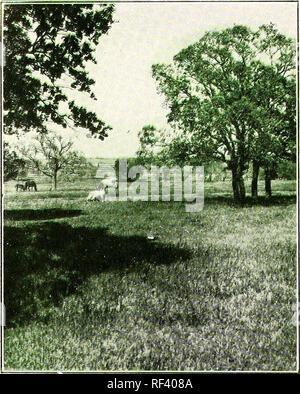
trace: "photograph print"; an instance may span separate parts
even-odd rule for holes
[[[298,370],[297,217],[297,66],[297,2],[167,2],[27,2],[7,0],[2,3],[2,214],[2,287],[1,310],[2,340],[2,373],[41,372],[138,372],[292,372]]]

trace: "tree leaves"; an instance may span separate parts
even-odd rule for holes
[[[86,173],[89,170],[90,166],[86,159],[77,152],[73,150],[73,143],[55,132],[51,132],[37,135],[30,147],[22,146],[19,150],[23,158],[27,160],[34,167],[44,175],[49,177],[54,180],[54,186],[56,189],[57,175],[61,172],[65,177],[72,176],[79,176]]]
[[[97,99],[91,88],[96,82],[89,77],[86,68],[87,61],[96,63],[94,52],[102,35],[107,33],[113,22],[114,5],[52,5],[6,5],[4,16],[4,41],[6,49],[6,66],[4,70],[4,111],[5,133],[12,134],[17,130],[28,131],[32,128],[46,133],[45,122],[50,120],[64,127],[71,126],[87,128],[93,135],[103,139],[110,128],[94,113],[82,108],[75,110],[75,106],[64,91],[65,87],[87,93],[91,99]],[[62,106],[62,102],[69,102],[70,113],[65,113]]]
[[[182,50],[173,59],[173,63],[168,65],[158,64],[152,66],[153,76],[158,83],[158,91],[164,95],[169,109],[168,120],[171,125],[180,129],[184,135],[192,134],[193,138],[188,140],[199,147],[199,158],[206,154],[210,160],[224,160],[232,165],[234,160],[242,173],[254,157],[263,161],[265,157],[287,157],[288,147],[287,141],[295,145],[295,66],[294,62],[295,46],[293,41],[279,33],[272,24],[262,26],[255,33],[247,27],[239,25],[220,31],[207,32],[197,42]]]
[[[21,158],[19,157],[15,151],[11,149],[8,143],[4,143],[4,161],[3,165],[4,169],[4,181],[8,181],[12,179],[15,179],[21,174],[25,167],[25,161]]]

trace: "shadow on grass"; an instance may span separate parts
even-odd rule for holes
[[[23,325],[34,319],[47,319],[48,309],[61,303],[65,297],[77,291],[79,286],[89,275],[100,273],[106,270],[130,270],[147,272],[149,265],[160,264],[171,264],[179,260],[186,260],[189,256],[189,251],[169,245],[164,245],[157,242],[152,242],[141,236],[117,236],[109,234],[103,227],[94,229],[83,227],[73,228],[65,223],[31,223],[24,228],[4,227],[5,304],[6,308],[7,326]]]
[[[4,210],[4,219],[7,220],[18,221],[29,220],[27,221],[34,220],[32,221],[41,220],[48,220],[62,218],[68,218],[82,215],[82,210],[70,210],[55,208],[51,209],[26,209]]]
[[[296,195],[286,195],[288,196],[281,195],[277,195],[270,198],[260,196],[256,199],[250,198],[252,197],[247,196],[242,206],[247,207],[260,206],[264,206],[268,207],[273,206],[286,206],[292,204],[296,204]],[[232,196],[228,196],[220,195],[219,196],[213,195],[205,196],[204,205],[223,205],[241,207],[241,204],[234,201]]]
[[[62,190],[58,192],[44,191],[34,194],[34,197],[32,198],[39,199],[56,199],[60,198],[64,199],[72,197],[76,198],[80,197],[81,193],[83,196],[87,196],[88,195],[88,191],[80,190],[80,192],[75,190]]]

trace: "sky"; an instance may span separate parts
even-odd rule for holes
[[[221,29],[238,24],[244,24],[254,29],[265,23],[273,22],[280,31],[291,38],[296,38],[296,3],[273,3],[269,2],[261,3],[179,3],[153,3],[117,3],[114,16],[115,22],[107,34],[101,38],[95,54],[97,65],[92,64],[87,67],[91,77],[97,81],[93,89],[99,101],[93,101],[84,97],[78,96],[79,103],[85,105],[90,109],[95,111],[100,118],[113,127],[109,136],[104,141],[88,138],[85,131],[69,131],[75,142],[75,147],[89,157],[128,157],[133,156],[138,148],[137,132],[145,125],[152,124],[159,128],[168,128],[166,121],[167,110],[164,105],[164,98],[157,93],[156,84],[151,74],[151,65],[157,63],[170,63],[173,56],[186,46],[196,41],[208,30]]]

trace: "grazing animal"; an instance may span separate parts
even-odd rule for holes
[[[90,192],[87,198],[87,201],[95,201],[104,202],[105,200],[105,189],[101,189],[103,190],[95,190]]]
[[[28,191],[32,190],[37,191],[37,186],[35,182],[36,181],[29,181],[31,180],[25,182],[25,190],[29,190]]]
[[[15,186],[16,191],[17,191],[18,193],[19,189],[23,191],[27,190],[26,189],[26,181],[18,181]]]

